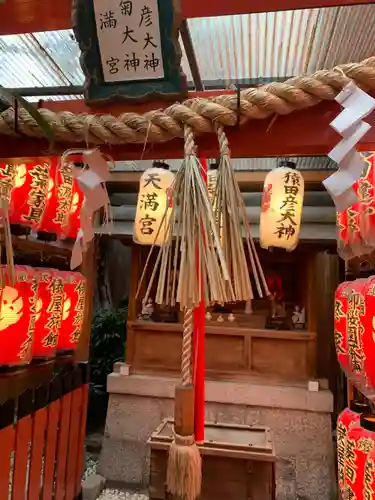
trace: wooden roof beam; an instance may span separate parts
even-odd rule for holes
[[[71,28],[71,0],[59,0],[54,2],[50,0],[11,0],[0,5],[0,35],[28,33],[42,31],[49,31],[67,29]],[[213,17],[218,16],[300,9],[325,7],[373,4],[375,0],[284,0],[280,3],[280,0],[204,0],[181,0],[181,9],[183,18]]]

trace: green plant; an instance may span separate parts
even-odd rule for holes
[[[94,385],[99,385],[105,393],[106,381],[107,377],[112,371],[115,361],[124,360],[126,336],[127,307],[117,308],[109,308],[102,308],[97,311],[94,317],[92,325],[91,348],[90,358],[91,376],[91,380]]]
[[[92,325],[91,345],[90,354],[90,397],[89,424],[93,427],[101,426],[104,422],[106,413],[108,397],[106,390],[107,377],[112,372],[114,363],[118,361],[123,361],[125,356],[126,334],[127,307],[123,307],[117,308],[109,307],[100,309],[95,313]]]

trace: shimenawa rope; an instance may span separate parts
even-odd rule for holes
[[[146,136],[148,143],[164,142],[177,138],[184,138],[184,125],[190,126],[195,134],[210,133],[214,132],[214,124],[229,126],[236,126],[240,113],[240,124],[253,119],[264,119],[274,114],[285,115],[297,110],[309,108],[325,100],[331,101],[344,86],[352,80],[360,87],[367,91],[375,88],[375,56],[358,63],[344,64],[330,70],[320,70],[311,75],[303,75],[289,79],[282,83],[276,82],[258,87],[242,90],[240,96],[240,106],[238,106],[236,93],[208,98],[189,99],[181,103],[176,103],[163,110],[154,110],[141,115],[134,113],[125,113],[117,117],[106,114],[76,114],[69,112],[55,113],[47,109],[40,109],[41,113],[53,129],[56,141],[73,143],[89,141],[94,144],[114,144],[135,143],[144,144]],[[31,116],[23,109],[18,110],[18,133],[31,137],[43,137],[43,132]],[[14,136],[15,111],[12,107],[0,114],[0,135]]]

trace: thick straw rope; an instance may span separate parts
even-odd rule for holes
[[[39,111],[52,127],[56,140],[62,142],[89,142],[95,144],[151,143],[163,142],[184,137],[184,125],[189,125],[195,134],[214,132],[214,123],[226,126],[236,125],[240,114],[240,124],[252,119],[264,119],[274,114],[285,115],[294,111],[311,107],[324,100],[331,101],[344,86],[352,80],[360,87],[367,91],[375,88],[375,56],[360,63],[352,63],[339,66],[331,70],[320,70],[309,76],[294,77],[282,83],[274,83],[241,91],[239,107],[236,94],[205,98],[192,99],[174,104],[164,110],[154,110],[141,115],[134,113],[125,113],[119,116],[82,114],[78,115],[68,112],[55,113],[43,108]],[[22,134],[32,137],[43,137],[43,133],[34,120],[24,109],[20,109],[17,130]],[[0,114],[0,135],[14,135],[14,110],[10,108]]]
[[[192,383],[192,370],[191,366],[192,356],[192,339],[194,326],[193,319],[193,309],[187,309],[184,315],[183,330],[182,348],[181,371],[181,381],[182,385],[186,387]]]

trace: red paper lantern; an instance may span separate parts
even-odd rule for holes
[[[364,330],[365,308],[365,301],[363,293],[365,287],[367,283],[367,279],[359,279],[352,282],[350,286],[350,292],[348,295],[348,300],[346,324],[347,338],[347,349],[349,360],[349,365],[348,374],[351,381],[357,385],[357,387],[362,388],[366,385],[366,380],[364,374],[364,361],[365,357],[361,338]]]
[[[375,387],[375,344],[374,340],[375,330],[375,322],[374,318],[375,314],[375,276],[368,278],[363,289],[364,303],[363,317],[361,323],[361,347],[363,358],[363,376],[364,384],[361,388],[367,396],[373,395]]]
[[[0,272],[2,273],[4,286],[1,290],[0,317],[0,365],[4,365],[13,366],[26,364],[31,361],[31,351],[34,331],[35,329],[35,308],[37,297],[37,282],[34,271],[30,268],[25,266],[15,266],[15,281],[12,284],[5,266],[0,266]]]
[[[65,234],[73,198],[74,179],[71,167],[67,164],[61,164],[59,159],[55,158],[52,163],[51,174],[51,180],[49,197],[45,211],[38,228],[39,231],[53,233],[59,236]]]
[[[346,210],[337,214],[338,244],[338,251],[341,257],[345,259],[369,253],[375,248],[375,153],[360,153],[368,166],[364,174],[359,180],[354,183],[353,187],[358,197],[358,202]]]
[[[63,311],[64,295],[64,288],[63,281],[58,271],[49,269],[45,270],[38,269],[38,276],[41,281],[37,305],[37,315],[35,343],[33,350],[34,357],[41,357],[48,358],[53,357],[56,352],[57,345],[61,328]]]
[[[362,415],[361,420],[361,426],[367,434],[363,439],[360,446],[365,450],[363,450],[366,455],[364,470],[364,474],[362,496],[363,500],[371,499],[371,500],[375,498],[375,445],[374,441],[375,437],[375,419],[373,415],[371,416]]]
[[[361,205],[360,220],[361,235],[365,244],[372,248],[375,246],[375,181],[375,153],[362,153],[362,156],[366,163],[367,168],[364,174],[359,180],[358,193],[358,197]]]
[[[56,353],[59,330],[61,326],[61,322],[63,307],[63,286],[61,280],[56,282],[56,271],[51,269],[37,268],[35,270],[38,282],[38,296],[36,306],[36,313],[35,328],[32,352],[34,358],[38,358],[49,359],[54,357]]]
[[[68,222],[66,234],[68,238],[76,239],[78,232],[80,228],[80,218],[81,210],[84,200],[84,195],[78,185],[78,183],[74,178],[73,191],[73,195],[71,207]]]
[[[345,463],[346,498],[354,500],[370,499],[374,498],[372,490],[375,490],[373,481],[374,477],[373,464],[374,441],[375,435],[374,417],[366,415],[362,415],[360,421],[360,425],[353,425],[348,432]]]
[[[343,410],[338,417],[336,430],[337,440],[337,452],[338,474],[338,478],[339,488],[343,499],[346,498],[346,487],[345,468],[346,466],[345,461],[347,453],[347,441],[349,432],[354,425],[359,425],[361,414],[370,412],[369,406],[365,403],[354,401],[352,401],[350,407]]]
[[[50,166],[49,162],[38,162],[40,163],[21,164],[17,165],[16,175],[14,181],[14,185],[11,196],[9,214],[10,223],[30,226],[35,228],[39,225],[45,210],[47,201],[50,175]]]
[[[13,187],[17,171],[17,166],[14,164],[0,164],[0,192],[1,198],[7,200],[9,203]]]
[[[68,351],[75,350],[78,344],[83,325],[87,284],[86,280],[82,274],[74,272],[59,272],[59,277],[63,280],[64,292],[64,305],[62,319],[61,329],[58,342],[58,351]]]
[[[351,282],[342,282],[335,291],[334,314],[334,336],[336,351],[339,363],[344,372],[349,371],[350,365],[347,344],[347,318],[348,298]]]

